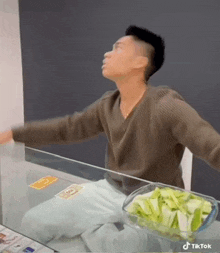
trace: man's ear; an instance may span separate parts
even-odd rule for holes
[[[146,68],[149,63],[149,61],[147,57],[143,56],[138,56],[136,59],[136,68],[141,68],[142,67]]]

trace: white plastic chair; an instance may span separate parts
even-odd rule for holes
[[[191,190],[192,171],[192,167],[193,155],[191,151],[186,147],[184,152],[183,157],[180,164],[182,168],[182,177],[185,185],[185,189],[187,190]]]

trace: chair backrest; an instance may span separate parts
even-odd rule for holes
[[[186,147],[184,152],[183,157],[180,164],[182,168],[182,177],[185,185],[185,189],[187,190],[191,190],[191,186],[192,172],[192,167],[193,155],[191,151]]]

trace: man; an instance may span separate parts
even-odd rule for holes
[[[14,128],[0,135],[0,143],[4,144],[13,139],[18,142],[22,142],[29,146],[35,146],[51,144],[67,144],[86,140],[104,132],[108,139],[108,153],[106,157],[106,167],[110,170],[152,181],[161,182],[167,184],[184,188],[181,171],[179,167],[185,147],[189,148],[194,155],[203,159],[214,168],[220,169],[220,136],[209,123],[202,119],[190,105],[186,103],[180,94],[166,86],[153,87],[149,82],[149,78],[160,69],[164,61],[164,39],[146,29],[130,25],[126,31],[125,36],[120,38],[113,46],[113,50],[105,54],[102,69],[103,76],[115,82],[117,90],[106,92],[101,98],[81,112],[50,120],[27,123],[22,127]],[[53,212],[43,215],[43,206],[36,207],[34,212],[30,210],[23,220],[23,229],[30,222],[34,223],[39,236],[35,235],[36,239],[46,242],[58,236],[56,230],[61,222],[64,222],[65,218],[60,219],[54,226],[55,215]],[[108,172],[100,183],[105,188],[110,187],[114,194],[115,202],[111,209],[119,210],[125,197],[134,190],[142,186],[132,179]],[[69,235],[74,236],[83,232],[90,229],[90,235],[93,228],[98,224],[117,222],[119,214],[113,218],[95,221],[89,228],[87,218],[84,225],[72,222]],[[84,193],[75,198],[72,204],[68,201],[69,208],[68,215],[77,221],[81,217],[76,215],[79,204],[83,210],[86,205],[81,199]],[[57,219],[66,212],[64,202],[62,207],[54,206],[57,211]],[[48,219],[54,220],[49,225],[39,229]],[[95,210],[90,202],[86,210]],[[91,197],[96,197],[100,193],[95,191],[93,196],[90,191]],[[91,243],[92,250],[101,250],[95,246]],[[128,233],[135,238],[134,231]],[[48,203],[43,203],[45,209],[49,204]],[[95,183],[90,183],[90,190]],[[80,215],[85,218],[86,212]],[[65,229],[60,234],[66,234]],[[110,217],[115,216],[111,213]]]

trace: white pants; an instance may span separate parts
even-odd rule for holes
[[[116,227],[114,223],[119,222],[123,223],[122,212],[122,206],[126,196],[108,183],[106,179],[84,184],[85,188],[81,193],[77,195],[71,200],[67,200],[56,197],[44,202],[28,211],[23,218],[20,231],[29,237],[45,244],[54,239],[58,239],[61,237],[72,238],[80,234],[86,244],[92,252],[145,252],[152,251],[149,249],[154,249],[153,251],[160,251],[159,242],[152,236],[147,236],[140,231],[124,224],[124,229],[120,230]]]

